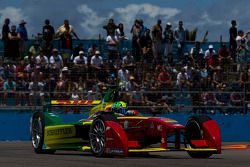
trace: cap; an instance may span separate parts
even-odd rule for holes
[[[100,51],[96,50],[98,51],[95,51],[95,55],[100,55]]]
[[[85,54],[84,53],[83,51],[79,51],[79,55],[81,54]]]
[[[64,66],[66,67],[63,67],[62,71],[68,71],[68,67]]]
[[[168,26],[172,26],[173,25],[169,22],[168,21],[166,25]]]
[[[21,20],[19,24],[20,25],[25,24],[27,23],[23,20]]]
[[[208,49],[209,47],[209,49],[213,49],[213,45],[209,45]]]
[[[58,49],[55,48],[51,51],[54,52],[58,52]]]

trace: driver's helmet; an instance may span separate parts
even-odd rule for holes
[[[124,102],[121,101],[113,103],[112,108],[111,106],[111,111],[119,114],[126,115],[128,109],[127,108],[127,104]]]

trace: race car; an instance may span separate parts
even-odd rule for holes
[[[221,140],[220,129],[217,122],[206,116],[191,116],[185,125],[181,125],[175,120],[169,118],[157,117],[148,117],[140,115],[137,111],[128,109],[126,102],[119,100],[118,89],[110,89],[106,94],[103,100],[52,100],[49,106],[45,106],[43,111],[35,112],[32,116],[30,126],[32,144],[35,152],[39,154],[44,153],[55,153],[56,150],[70,150],[89,151],[98,157],[102,157],[115,155],[128,156],[134,153],[144,153],[168,151],[186,151],[192,158],[208,158],[213,154],[221,154]],[[54,106],[63,108],[72,107],[84,107],[87,105],[96,105],[90,111],[90,116],[86,119],[82,119],[74,123],[66,123],[62,122],[59,116],[53,113]]]

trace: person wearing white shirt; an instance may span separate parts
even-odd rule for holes
[[[42,66],[42,67],[46,67],[47,66],[49,62],[47,57],[48,56],[44,55],[44,51],[42,50],[41,50],[39,55],[37,57],[36,55],[35,61],[36,59],[36,64]]]
[[[52,54],[49,61],[52,66],[52,68],[56,68],[59,69],[63,67],[63,60],[60,54],[58,54],[58,50],[57,49],[53,49],[52,52]]]
[[[206,59],[216,54],[216,52],[213,47],[213,45],[209,45],[208,49],[205,51],[204,59]]]
[[[93,68],[97,69],[101,69],[101,68],[103,65],[103,60],[101,56],[100,55],[100,51],[96,51],[94,56],[91,57],[91,62],[90,63]]]
[[[87,65],[87,57],[84,56],[84,52],[83,51],[79,51],[79,55],[74,58],[73,63],[76,65],[82,66],[83,65]]]

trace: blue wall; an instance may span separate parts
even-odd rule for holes
[[[210,116],[219,123],[221,130],[222,140],[226,142],[241,142],[245,141],[250,142],[250,114],[241,116],[239,115],[234,116],[228,115],[229,116],[215,115]],[[9,140],[30,140],[29,131],[29,124],[31,113],[21,113],[12,112],[8,113],[0,113],[0,140],[4,141]],[[70,114],[61,114],[60,117],[62,117],[64,121],[69,122],[74,122],[83,118],[87,118],[87,114],[80,115]],[[179,121],[180,123],[185,124],[187,119],[192,115],[184,114],[170,114],[166,115],[162,115]]]

